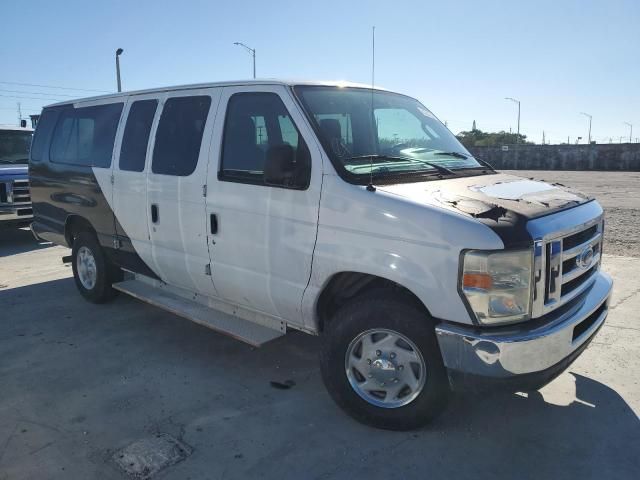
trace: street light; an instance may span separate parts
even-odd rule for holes
[[[589,126],[588,139],[588,143],[591,144],[591,133],[592,119],[592,115],[589,114],[584,112],[580,112],[580,114],[585,116],[589,118]]]
[[[116,64],[117,84],[117,91],[121,93],[121,84],[120,69],[119,56],[123,53],[123,49],[119,47],[116,51]]]
[[[505,97],[505,101],[506,100],[512,101],[518,104],[518,109],[517,130],[517,134],[516,143],[519,143],[520,131],[520,101],[511,97]]]
[[[626,125],[630,127],[629,142],[630,143],[632,143],[632,141],[633,125],[631,123],[627,122],[622,122]]]
[[[243,43],[239,42],[234,42],[234,45],[240,46],[244,48],[252,55],[253,63],[253,77],[255,80],[256,76],[256,66],[255,62],[256,54],[256,50],[250,47]]]

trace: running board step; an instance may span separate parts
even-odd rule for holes
[[[133,279],[120,282],[113,284],[113,288],[155,306],[232,337],[257,347],[269,341],[284,335],[284,332],[248,321],[216,310],[192,300],[187,299],[142,281]]]

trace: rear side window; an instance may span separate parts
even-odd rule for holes
[[[130,108],[123,137],[119,163],[120,170],[139,172],[144,170],[147,147],[151,129],[158,102],[156,99],[144,100],[134,102]]]
[[[61,109],[50,109],[52,108],[43,110],[43,111],[37,125],[32,145],[30,157],[32,161],[42,161],[48,146],[51,139],[51,135],[53,131]]]
[[[270,151],[284,146],[291,147],[294,153],[293,161],[302,177],[308,177],[310,173],[310,155],[307,147],[284,104],[276,93],[260,92],[262,93],[238,93],[231,96],[228,103],[225,123],[220,178],[229,181],[258,184],[264,184],[265,161]],[[308,183],[308,179],[300,183]]]
[[[157,130],[152,163],[152,173],[178,176],[188,176],[195,170],[199,156],[204,129],[212,98],[208,96],[191,96],[185,97],[170,98],[165,103]]]
[[[52,139],[50,155],[52,162],[106,168],[110,167],[116,132],[123,105],[123,103],[105,105],[63,110],[58,120]]]

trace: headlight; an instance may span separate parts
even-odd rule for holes
[[[466,252],[463,257],[463,263],[460,281],[461,290],[466,298],[471,309],[480,323],[487,325],[494,325],[529,320],[531,312],[532,250],[504,251],[480,251],[472,250]]]

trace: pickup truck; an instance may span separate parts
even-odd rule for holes
[[[9,126],[0,126],[0,227],[6,225],[27,225],[33,219],[29,184],[28,167],[28,158],[33,130],[28,128]]]

